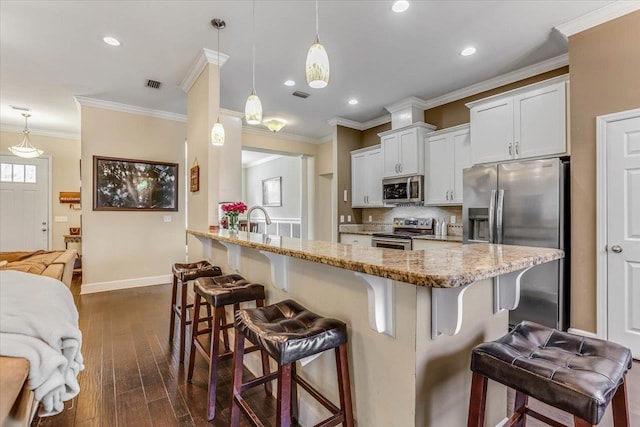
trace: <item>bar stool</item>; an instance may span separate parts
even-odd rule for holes
[[[627,403],[625,375],[632,365],[631,353],[629,349],[608,341],[582,337],[552,329],[532,322],[524,321],[515,327],[510,333],[495,341],[481,344],[472,350],[471,370],[473,371],[468,426],[484,426],[484,414],[486,399],[487,380],[491,379],[516,390],[514,413],[504,426],[525,426],[526,414],[552,426],[563,425],[527,407],[528,396],[574,415],[575,427],[594,426],[600,422],[607,407],[611,401],[615,427],[626,427],[630,426]]]
[[[173,280],[169,339],[170,343],[173,343],[176,315],[180,320],[180,343],[179,358],[181,364],[184,361],[185,347],[186,326],[192,323],[187,318],[187,309],[193,307],[193,304],[187,304],[187,282],[202,277],[210,277],[223,275],[220,267],[211,265],[209,262],[203,260],[198,262],[185,264],[177,263],[172,266]],[[181,284],[181,294],[180,305],[177,304],[177,296],[178,284]]]
[[[235,328],[236,334],[234,358],[233,391],[231,406],[231,426],[239,426],[240,409],[249,417],[254,425],[262,425],[255,414],[240,394],[246,390],[277,378],[277,403],[276,426],[287,427],[298,422],[297,392],[294,381],[331,412],[332,416],[316,425],[332,426],[340,423],[344,426],[353,427],[353,417],[346,346],[347,340],[346,324],[338,320],[318,316],[292,300],[286,300],[262,308],[239,310],[235,315]],[[309,384],[297,375],[295,365],[297,360],[322,352],[329,349],[335,349],[340,405],[339,409]],[[243,348],[245,338],[265,350],[279,364],[277,373],[266,375],[246,383],[242,383],[243,363]]]
[[[263,285],[246,281],[242,276],[235,274],[221,276],[201,278],[196,279],[194,287],[195,295],[193,324],[191,338],[191,346],[188,370],[187,381],[191,382],[193,374],[196,349],[207,360],[209,367],[208,398],[208,421],[213,420],[215,416],[217,369],[219,361],[231,358],[233,354],[230,349],[227,329],[233,327],[233,323],[227,323],[225,307],[233,304],[234,312],[238,312],[240,303],[254,301],[258,307],[264,306],[265,293]],[[208,351],[198,339],[198,335],[212,334]],[[209,309],[214,306],[214,316],[209,310],[207,318],[200,318],[200,309],[203,302]],[[262,349],[262,360],[263,374],[267,374],[269,370],[267,353]],[[221,354],[219,342],[222,331],[225,352]],[[206,321],[214,321],[206,328],[200,330],[200,323]],[[247,353],[260,350],[256,345],[243,350]],[[266,383],[265,388],[267,395],[271,394],[271,386]]]

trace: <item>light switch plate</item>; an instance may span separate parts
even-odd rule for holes
[[[344,223],[344,215],[340,215],[340,223]]]
[[[351,215],[348,215],[347,218],[347,222],[351,222]]]
[[[164,221],[165,223],[169,223],[172,222],[172,217],[169,215],[165,215],[164,217]]]
[[[343,201],[346,202],[348,201],[348,193],[346,189],[343,192]]]
[[[456,224],[456,216],[454,215],[452,215],[450,219],[450,224]]]
[[[372,222],[372,217],[370,214],[368,217],[368,222]]]

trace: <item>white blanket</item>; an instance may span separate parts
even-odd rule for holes
[[[27,358],[30,364],[27,386],[34,391],[36,400],[41,402],[39,416],[55,415],[64,409],[64,402],[76,396],[79,392],[78,373],[84,369],[81,348],[82,336],[78,326],[78,314],[70,290],[61,282],[53,278],[3,269],[0,273],[0,355]]]

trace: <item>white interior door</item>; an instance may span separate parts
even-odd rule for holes
[[[48,158],[25,159],[8,155],[0,155],[0,251],[28,251],[49,248],[48,236],[49,222],[49,162]]]
[[[608,122],[606,126],[607,190],[607,297],[608,339],[629,347],[636,358],[640,358],[640,112],[634,117]]]

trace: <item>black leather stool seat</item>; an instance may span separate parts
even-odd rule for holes
[[[204,277],[196,279],[194,290],[204,298],[206,299],[209,304],[215,307],[220,307],[237,304],[244,302],[265,299],[265,293],[263,284],[251,283],[238,274],[230,274],[216,277]]]
[[[471,369],[475,372],[560,409],[564,410],[594,424],[598,424],[618,387],[623,383],[625,374],[632,365],[631,351],[626,348],[611,342],[583,337],[563,332],[534,323],[525,321],[516,326],[510,333],[495,341],[478,345],[472,352]]]
[[[173,273],[180,281],[185,282],[201,277],[207,277],[222,276],[222,271],[219,266],[214,266],[207,261],[203,260],[198,262],[185,264],[177,263],[173,265],[172,269]]]
[[[285,300],[275,304],[260,308],[239,310],[235,315],[235,328],[240,330],[247,339],[265,349],[281,365],[289,364],[299,359],[337,347],[347,342],[347,335],[346,324],[336,319],[326,318],[309,311],[293,300]]]

